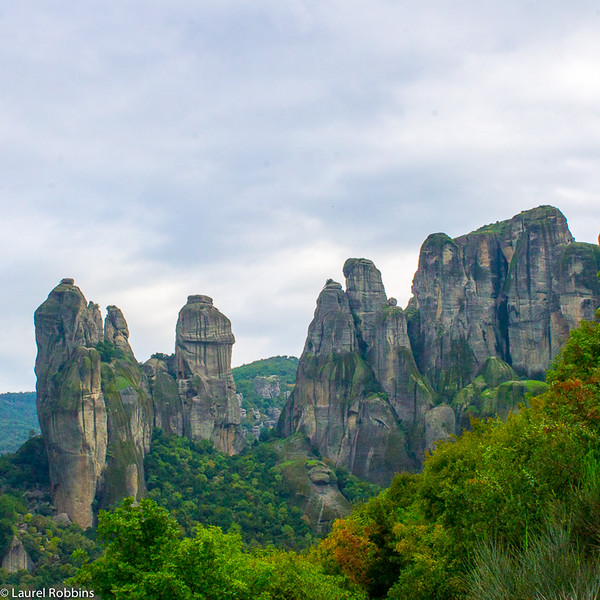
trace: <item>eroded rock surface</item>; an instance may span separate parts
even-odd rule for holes
[[[7,549],[3,558],[1,567],[10,573],[16,573],[21,570],[33,571],[34,564],[22,543],[15,535],[12,539]]]
[[[378,483],[388,483],[395,471],[415,469],[415,455],[422,453],[424,443],[423,436],[414,436],[419,442],[419,448],[412,447],[407,434],[424,428],[423,417],[431,402],[431,391],[416,369],[407,332],[406,320],[403,311],[387,301],[380,273],[371,261],[364,259],[349,259],[343,267],[347,281],[347,290],[332,280],[328,281],[318,298],[314,318],[309,327],[306,344],[300,360],[295,387],[280,418],[279,429],[284,436],[300,430],[324,456],[348,469],[354,474]]]
[[[150,448],[153,425],[167,433],[212,440],[217,448],[229,454],[239,451],[244,441],[241,433],[239,409],[231,368],[231,348],[234,341],[229,320],[217,310],[208,296],[190,296],[186,305],[180,312],[176,335],[176,356],[159,355],[147,361],[142,370],[129,344],[129,330],[121,309],[108,305],[104,325],[97,305],[87,301],[72,279],[63,279],[34,314],[38,349],[36,364],[38,413],[48,456],[53,499],[57,511],[83,527],[93,525],[92,505],[95,500],[100,507],[111,506],[125,496],[141,497],[145,492],[143,459]]]
[[[102,337],[102,321],[97,305],[87,303],[79,288],[74,285],[73,280],[63,279],[36,312],[34,317],[38,350],[35,369],[37,377],[37,406],[40,425],[48,456],[53,499],[58,511],[67,513],[71,520],[86,528],[92,524],[91,505],[96,493],[105,465],[108,439],[106,406],[101,387],[101,373],[100,356],[95,347]]]
[[[209,439],[213,441],[216,448],[228,454],[234,454],[240,450],[244,442],[241,432],[239,407],[231,367],[232,346],[235,341],[229,319],[213,306],[211,297],[200,295],[188,296],[188,302],[180,311],[176,329],[176,366],[179,391],[183,401],[184,417],[184,433],[192,439]]]
[[[127,495],[138,497],[145,491],[143,467],[144,454],[149,450],[153,420],[152,405],[142,373],[129,345],[127,324],[120,310],[113,306],[109,307],[104,328],[98,306],[87,301],[72,279],[63,279],[36,312],[34,316],[38,349],[36,362],[38,415],[48,457],[53,500],[57,510],[83,527],[90,527],[93,521],[92,504],[95,498],[105,507]]]
[[[532,378],[541,377],[566,340],[569,330],[577,326],[581,319],[591,319],[600,301],[600,287],[595,275],[600,268],[600,249],[594,245],[575,243],[562,213],[556,208],[544,206],[521,213],[510,220],[483,227],[469,234],[453,239],[442,233],[430,235],[421,248],[419,266],[413,282],[413,298],[409,305],[409,331],[419,369],[430,381],[437,392],[447,399],[471,382],[489,356],[497,356],[523,376]]]
[[[348,259],[345,264],[346,290],[330,279],[321,292],[300,361],[295,388],[282,413],[278,427],[283,436],[300,430],[325,457],[348,468],[352,473],[378,483],[388,483],[395,471],[418,469],[425,450],[433,447],[436,441],[468,427],[470,416],[505,416],[531,393],[541,393],[543,386],[527,380],[541,378],[573,328],[583,319],[591,319],[600,302],[600,285],[595,275],[600,269],[600,247],[574,242],[561,211],[544,205],[455,239],[439,232],[428,237],[421,248],[419,267],[413,282],[413,297],[404,312],[393,298],[387,299],[379,270],[367,259]]]

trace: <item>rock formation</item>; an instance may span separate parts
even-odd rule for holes
[[[539,379],[568,337],[568,332],[583,319],[591,319],[600,299],[600,287],[595,276],[600,266],[600,249],[594,245],[575,243],[562,213],[556,208],[544,206],[521,213],[510,220],[483,227],[472,233],[453,239],[441,233],[429,236],[421,248],[419,267],[413,281],[413,298],[409,304],[409,331],[419,369],[430,381],[437,392],[447,399],[472,381],[489,356],[498,356],[522,376]]]
[[[149,450],[153,425],[169,434],[188,435],[193,438],[211,439],[217,448],[230,454],[239,451],[244,441],[241,434],[239,410],[231,368],[231,348],[234,341],[229,320],[212,306],[212,300],[205,296],[191,296],[181,312],[177,326],[176,357],[152,357],[141,369],[130,346],[128,326],[122,312],[115,306],[108,306],[104,327],[97,304],[88,303],[72,279],[63,279],[35,313],[36,341],[39,349],[36,361],[38,415],[48,456],[53,500],[57,511],[85,528],[93,523],[92,504],[96,500],[99,506],[110,506],[125,496],[141,497],[145,492],[143,460]]]
[[[1,567],[10,573],[16,573],[21,570],[32,571],[34,566],[33,562],[20,540],[14,535],[8,547],[2,560]]]
[[[346,289],[329,279],[321,293],[299,365],[296,386],[280,418],[278,429],[285,436],[300,430],[323,455],[361,477],[380,483],[388,483],[395,471],[418,468],[425,449],[431,449],[437,441],[468,426],[469,415],[506,414],[530,393],[541,393],[544,385],[529,381],[515,381],[520,377],[539,379],[566,340],[569,331],[584,318],[591,319],[600,302],[600,285],[595,275],[600,269],[600,249],[594,245],[575,243],[561,212],[545,205],[455,239],[441,233],[430,235],[421,248],[419,267],[413,282],[413,297],[404,312],[392,297],[387,301],[380,273],[370,260],[350,258],[345,264]]]
[[[316,458],[311,452],[305,437],[298,433],[283,440],[278,441],[272,446],[279,458],[278,463],[274,468],[275,472],[281,474],[283,483],[287,487],[295,505],[300,508],[312,529],[318,533],[323,533],[329,530],[335,520],[346,516],[350,513],[351,507],[350,503],[340,491],[334,471],[322,461]]]
[[[180,311],[176,329],[176,367],[179,390],[184,406],[184,434],[192,439],[211,439],[216,448],[228,454],[234,454],[240,450],[244,442],[241,432],[239,407],[231,367],[232,346],[235,341],[229,319],[214,307],[212,298],[202,295],[188,296],[187,304]]]
[[[110,506],[125,496],[139,497],[145,493],[145,485],[143,460],[150,447],[154,414],[153,405],[144,374],[132,351],[128,340],[129,334],[127,324],[120,310],[115,306],[108,306],[104,327],[104,336],[105,348],[114,349],[113,359],[102,364],[102,387],[107,409],[108,453],[110,457],[106,464],[100,505]]]
[[[280,380],[275,374],[268,377],[256,376],[253,381],[253,389],[260,398],[265,399],[273,399],[279,396],[281,392]]]
[[[299,432],[326,458],[367,480],[386,485],[396,471],[419,469],[424,453],[440,439],[468,426],[470,415],[507,414],[529,395],[543,391],[544,385],[537,381],[581,318],[591,318],[600,302],[600,247],[574,242],[561,212],[546,205],[453,239],[442,233],[430,235],[422,247],[411,300],[405,311],[386,295],[380,272],[369,259],[347,259],[343,269],[346,287],[329,279],[320,294],[298,368],[296,385],[283,411],[277,428],[284,437]],[[168,433],[212,440],[216,448],[231,455],[243,446],[239,408],[231,368],[233,337],[230,320],[217,310],[208,296],[190,295],[177,320],[175,356],[155,355],[141,367],[132,353],[126,319],[117,307],[109,305],[104,325],[97,305],[87,301],[72,279],[63,279],[35,313],[37,396],[38,415],[48,456],[53,498],[57,511],[85,528],[93,523],[92,503],[108,507],[125,495],[140,496],[145,492],[143,460],[150,447],[152,426]],[[340,507],[325,485],[332,477],[325,464],[306,471],[319,507]],[[255,382],[264,397],[280,392],[278,381],[258,377]]]
[[[92,503],[96,498],[101,506],[108,506],[125,496],[139,497],[145,491],[143,457],[149,449],[153,419],[152,403],[140,368],[129,345],[127,324],[120,310],[114,306],[108,307],[104,328],[98,306],[87,301],[72,279],[63,279],[36,312],[34,316],[38,349],[36,363],[38,416],[48,456],[53,499],[58,512],[67,514],[70,519],[83,527],[91,526],[93,520]]]
[[[174,355],[162,358],[154,356],[144,363],[144,370],[152,395],[154,406],[154,426],[163,430],[165,434],[183,436],[184,430],[184,414],[183,405],[176,379]]]
[[[96,347],[102,338],[102,321],[97,305],[87,303],[82,293],[73,283],[73,279],[63,279],[36,312],[34,317],[38,350],[35,369],[37,377],[37,406],[40,425],[48,456],[50,476],[54,502],[59,512],[66,512],[72,520],[85,527],[92,525],[91,504],[95,497],[105,465],[108,439],[106,406],[101,387],[101,357]]]
[[[300,430],[324,456],[346,467],[354,474],[378,483],[388,482],[395,471],[414,469],[416,457],[422,454],[423,436],[414,433],[424,427],[423,417],[431,402],[431,390],[418,372],[413,357],[404,312],[387,301],[380,274],[371,261],[363,259],[349,259],[343,267],[347,281],[347,292],[339,283],[329,280],[319,296],[314,318],[309,328],[306,344],[299,364],[296,385],[280,418],[278,429],[285,436]]]

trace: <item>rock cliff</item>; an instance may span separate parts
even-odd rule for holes
[[[14,535],[6,551],[1,563],[2,569],[5,569],[9,573],[16,573],[21,570],[26,570],[31,572],[34,568],[34,564],[22,543],[22,542]]]
[[[469,416],[506,415],[530,394],[544,391],[539,379],[574,327],[600,304],[600,247],[575,242],[560,211],[546,205],[453,239],[443,233],[431,234],[423,244],[413,284],[413,297],[405,311],[386,295],[380,271],[368,259],[348,259],[343,268],[346,286],[329,279],[319,296],[297,372],[296,386],[279,418],[278,430],[284,437],[300,432],[323,457],[374,483],[387,484],[396,471],[419,469],[423,456],[436,442],[468,425]],[[108,506],[126,495],[141,496],[145,492],[143,460],[150,446],[152,426],[168,433],[212,440],[216,448],[231,455],[243,446],[239,408],[231,367],[233,336],[230,322],[205,295],[190,296],[178,316],[174,356],[156,355],[140,367],[129,344],[129,330],[121,310],[109,305],[104,324],[98,306],[87,301],[72,279],[63,279],[35,313],[37,396],[38,415],[48,456],[53,499],[58,512],[86,528],[93,523],[92,504]],[[340,505],[328,496],[326,465],[306,472],[322,507]],[[258,377],[254,383],[266,397],[279,390],[277,381]]]
[[[128,340],[129,334],[127,324],[121,311],[115,306],[108,306],[104,327],[104,336],[105,348],[115,349],[111,360],[102,363],[102,388],[107,408],[108,456],[101,493],[99,497],[101,506],[109,506],[126,496],[132,496],[137,498],[145,493],[145,484],[143,460],[150,447],[154,415],[153,404],[144,374],[132,351]]]
[[[216,448],[228,454],[233,454],[239,451],[243,445],[244,439],[241,433],[239,408],[231,366],[232,347],[235,340],[231,330],[231,321],[213,306],[212,298],[202,295],[188,296],[187,304],[180,310],[176,330],[176,368],[179,391],[183,401],[184,421],[184,433],[192,439],[211,439]]]
[[[600,267],[600,250],[596,245],[575,243],[562,213],[556,208],[545,206],[520,213],[510,220],[483,227],[469,234],[452,239],[442,233],[429,236],[421,248],[418,269],[413,282],[413,297],[409,304],[409,332],[419,370],[429,378],[436,391],[448,400],[473,379],[489,356],[497,356],[513,368],[521,377],[540,378],[567,338],[569,331],[583,319],[591,319],[600,301],[600,287],[595,276]]]
[[[192,296],[181,312],[177,327],[176,362],[167,357],[150,359],[142,368],[137,361],[129,343],[129,332],[123,313],[115,306],[108,306],[104,326],[98,306],[87,301],[72,279],[63,279],[36,312],[34,317],[38,350],[36,362],[38,415],[48,456],[53,499],[56,509],[84,528],[93,523],[92,505],[95,500],[100,507],[110,506],[125,496],[141,497],[145,492],[143,460],[150,447],[153,426],[161,428],[167,433],[212,439],[218,449],[230,454],[239,451],[243,443],[240,426],[239,411],[231,369],[231,347],[234,341],[229,320],[212,306],[212,300],[204,296]]]
[[[539,379],[581,318],[591,319],[600,302],[600,286],[595,274],[600,270],[600,247],[574,242],[562,213],[553,207],[543,206],[454,239],[442,233],[430,235],[421,248],[418,270],[413,280],[413,296],[405,312],[391,299],[387,299],[379,270],[367,259],[349,259],[344,266],[346,289],[329,279],[321,293],[299,365],[296,386],[281,416],[277,429],[285,436],[300,430],[324,456],[359,476],[378,483],[388,483],[395,471],[418,469],[425,450],[431,449],[439,439],[460,431],[471,415],[506,414],[529,394],[543,392],[543,384],[518,379]]]
[[[310,325],[304,350],[300,360],[295,388],[280,418],[278,431],[285,436],[300,430],[324,456],[348,469],[356,475],[378,483],[388,482],[395,471],[414,469],[423,449],[424,439],[416,433],[424,428],[424,415],[431,403],[432,393],[427,383],[419,374],[413,358],[404,312],[387,300],[380,273],[371,261],[363,259],[349,259],[343,267],[348,286],[345,292],[339,283],[329,280],[319,296],[313,321]]]
[[[34,317],[38,352],[35,369],[37,377],[37,403],[40,425],[48,456],[51,483],[54,502],[59,512],[66,512],[72,520],[85,527],[92,525],[91,504],[95,497],[105,465],[108,439],[106,406],[101,387],[101,367],[100,354],[96,348],[102,337],[102,321],[97,305],[87,303],[83,295],[72,279],[63,279],[36,312]]]

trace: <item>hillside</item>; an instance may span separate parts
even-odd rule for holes
[[[243,433],[250,440],[259,438],[261,434],[265,437],[271,429],[275,427],[281,412],[295,384],[298,361],[297,357],[283,356],[278,356],[255,361],[232,369],[237,395],[240,402],[240,412]]]
[[[22,393],[6,393],[0,394],[0,454],[14,452],[32,435],[38,435],[40,431],[36,405],[36,392],[24,392]]]

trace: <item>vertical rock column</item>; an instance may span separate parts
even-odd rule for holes
[[[107,314],[104,326],[104,342],[113,354],[112,358],[102,365],[102,383],[107,413],[109,458],[105,469],[102,493],[99,498],[101,507],[109,507],[125,496],[141,497],[146,492],[143,461],[150,448],[153,420],[153,408],[146,377],[136,359],[128,341],[129,333],[126,321],[119,307],[112,305],[107,307]]]
[[[188,297],[187,303],[180,311],[176,329],[176,360],[179,389],[184,405],[184,421],[185,435],[193,439],[211,439],[216,448],[230,455],[239,452],[245,442],[241,433],[239,408],[231,367],[232,347],[235,341],[229,319],[213,306],[212,298],[202,295],[193,295]]]
[[[83,527],[92,526],[92,504],[106,459],[107,435],[106,407],[101,387],[100,355],[94,347],[102,338],[102,320],[97,305],[87,303],[83,295],[72,279],[63,279],[36,312],[34,317],[38,352],[35,366],[38,416],[48,456],[53,499],[58,512],[66,512],[72,520]]]

